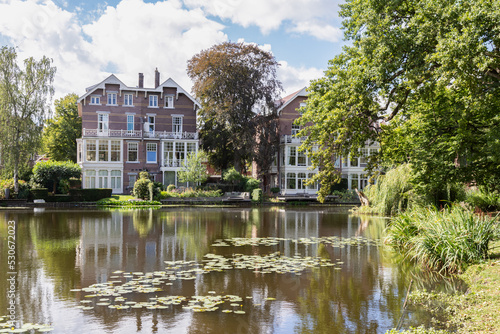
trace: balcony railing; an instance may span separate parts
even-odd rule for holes
[[[184,162],[184,160],[178,159],[165,159],[167,160],[163,160],[161,166],[164,167],[182,167]]]
[[[86,137],[125,137],[138,138],[142,137],[142,130],[113,130],[87,129],[83,128],[83,136]]]
[[[306,137],[299,137],[292,135],[283,135],[281,138],[281,143],[295,143],[299,144],[306,140],[308,138]]]
[[[120,137],[141,138],[143,134],[142,130],[113,130],[87,129],[83,128],[83,137]],[[174,139],[190,139],[194,140],[198,139],[198,134],[189,132],[182,132],[150,131],[144,131],[144,138]]]

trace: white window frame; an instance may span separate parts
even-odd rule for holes
[[[100,112],[97,114],[98,120],[98,124],[97,129],[99,134],[107,134],[109,130],[109,115],[108,113],[104,113]]]
[[[120,140],[110,140],[109,161],[114,162],[121,162],[121,150],[122,144]],[[113,155],[117,155],[117,160],[113,160]],[[119,149],[115,150],[117,149],[113,149],[117,147]]]
[[[125,93],[127,94],[124,94],[124,106],[132,107],[133,105],[133,94],[129,93]]]
[[[149,95],[149,103],[148,107],[151,108],[158,108],[158,95]]]
[[[139,161],[139,155],[138,157],[139,149],[139,143],[137,142],[128,142],[127,145],[127,162],[129,162],[138,163]],[[132,152],[135,151],[136,153],[136,160],[129,160],[131,150]],[[131,149],[131,146],[135,146],[135,149]]]
[[[146,163],[157,163],[157,143],[146,143]],[[155,152],[154,161],[150,160],[149,159],[149,152]],[[153,148],[154,146],[154,151],[149,148]]]
[[[172,95],[167,95],[165,98],[165,108],[170,109],[174,109],[174,96]]]
[[[135,118],[134,114],[128,114],[126,115],[127,125],[127,132],[130,134],[134,132],[135,125],[134,120],[135,122]],[[131,129],[129,129],[129,124],[131,124]]]
[[[93,105],[98,105],[102,104],[100,102],[100,96],[92,95],[90,98],[90,104]]]
[[[183,115],[172,115],[172,132],[178,134],[182,133],[183,131]],[[176,120],[180,121],[178,122],[180,123],[176,123]]]
[[[156,116],[154,115],[147,115],[147,120],[149,124],[148,131],[148,132],[153,133],[154,133],[155,129],[155,120]],[[152,123],[151,121],[152,119]]]
[[[291,134],[292,136],[296,136],[300,130],[301,129],[300,125],[292,124],[291,129]]]
[[[109,93],[108,91],[107,96],[107,105],[111,105],[113,106],[117,105],[117,93],[113,92],[114,93]]]

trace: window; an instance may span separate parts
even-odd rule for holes
[[[108,141],[99,141],[99,161],[108,161]]]
[[[147,143],[146,145],[147,163],[156,163],[157,161],[157,154],[156,156],[157,148],[157,144],[155,143]]]
[[[133,94],[124,94],[124,105],[127,106],[133,106]]]
[[[182,142],[180,143],[175,143],[175,156],[180,167],[182,164],[182,162],[185,158],[184,143]]]
[[[351,157],[350,166],[353,167],[358,167],[358,158],[356,157]]]
[[[305,152],[301,151],[298,151],[298,156],[297,160],[298,162],[298,166],[306,166],[306,157]]]
[[[158,106],[158,96],[156,95],[150,95],[149,98],[149,107],[152,107],[157,108]]]
[[[172,117],[172,121],[173,127],[172,132],[177,133],[182,133],[182,126],[183,124],[182,117],[178,116],[174,116]]]
[[[165,101],[165,107],[168,108],[174,108],[174,96],[168,95],[170,96],[166,96]]]
[[[77,162],[81,162],[82,160],[82,146],[81,142],[78,142],[77,147]]]
[[[111,143],[111,161],[120,161],[121,151],[121,142],[119,141],[112,140]]]
[[[296,156],[297,152],[296,151],[296,147],[289,147],[289,158],[288,165],[296,166]]]
[[[109,128],[108,126],[109,122],[109,115],[107,114],[98,114],[98,132],[101,133],[107,133],[107,132]]]
[[[296,136],[300,130],[300,126],[298,125],[292,124],[291,133],[292,136]]]
[[[138,143],[134,143],[128,143],[127,148],[128,146],[128,161],[131,162],[137,162],[138,160]]]
[[[296,174],[294,173],[287,173],[287,189],[296,189]]]
[[[86,145],[86,161],[96,161],[96,141],[94,140],[87,140]]]
[[[86,170],[85,173],[85,187],[86,189],[91,188],[95,188],[96,174],[95,170]]]
[[[100,104],[100,97],[98,96],[91,96],[90,100],[90,104]]]
[[[98,175],[98,188],[108,188],[108,171],[106,170],[99,170]]]
[[[155,116],[148,115],[147,117],[148,125],[148,130],[150,133],[154,133],[155,129]]]
[[[360,189],[364,189],[368,184],[368,176],[365,174],[361,174],[360,177]]]
[[[107,96],[107,104],[110,105],[117,105],[117,93],[108,93]]]
[[[117,170],[112,170],[110,174],[111,174],[111,188],[114,189],[121,189],[121,171]]]
[[[137,179],[137,175],[133,174],[134,175],[129,175],[129,187],[132,188],[133,188],[134,185]]]
[[[358,185],[358,174],[351,174],[351,182],[350,187],[351,191],[352,189],[359,188]]]
[[[187,143],[187,155],[191,154],[191,153],[195,154],[196,152],[196,143]]]
[[[366,167],[368,161],[369,153],[369,149],[365,148],[362,148],[361,151],[360,161],[360,166],[362,167]]]
[[[169,166],[173,166],[174,156],[174,147],[172,142],[164,142],[164,166],[171,167]]]
[[[127,115],[127,132],[130,133],[128,134],[133,133],[134,129],[134,115]]]
[[[317,189],[317,182],[314,182],[314,183],[307,186],[308,189],[313,189],[311,190]],[[314,174],[313,173],[309,173],[308,176],[308,178],[309,180],[313,178]]]
[[[299,105],[300,108],[306,107],[306,102],[301,102]]]
[[[297,176],[297,189],[306,189],[306,181],[307,183],[306,173],[298,173]]]

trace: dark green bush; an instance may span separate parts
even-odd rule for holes
[[[48,189],[46,188],[34,188],[36,189],[31,189],[31,194],[33,195],[33,199],[42,199],[46,200],[48,196]]]
[[[97,201],[101,199],[111,197],[112,193],[112,189],[98,188],[93,188],[89,189],[69,189],[69,195],[72,201],[87,201],[92,202]]]
[[[280,188],[278,187],[271,187],[270,190],[273,194],[276,194],[280,192]]]
[[[50,195],[45,199],[47,203],[48,202],[72,202],[72,199],[70,195],[62,194],[57,194],[55,195]]]

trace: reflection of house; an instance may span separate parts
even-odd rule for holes
[[[155,88],[144,88],[144,75],[140,73],[138,87],[127,87],[113,74],[101,82],[88,88],[86,93],[78,100],[79,114],[82,118],[82,138],[78,140],[78,163],[82,166],[83,178],[83,188],[112,188],[114,193],[124,193],[134,184],[139,172],[143,170],[149,171],[157,182],[180,185],[177,178],[177,172],[188,154],[198,150],[198,138],[196,130],[196,114],[200,104],[171,78],[160,84],[160,73],[155,71]]]
[[[271,187],[279,187],[282,194],[297,194],[301,193],[314,194],[318,191],[318,184],[306,186],[306,181],[319,171],[317,169],[312,169],[310,160],[306,152],[300,152],[298,148],[306,138],[296,136],[301,127],[292,123],[300,116],[298,109],[306,104],[307,98],[306,87],[296,92],[282,99],[282,104],[279,110],[279,124],[280,146],[277,158],[271,168]],[[351,189],[357,188],[362,189],[367,185],[367,177],[364,170],[366,166],[369,155],[375,153],[378,149],[378,145],[374,145],[365,147],[361,150],[359,158],[347,159],[338,159],[336,165],[340,170],[343,178],[348,180],[348,188]]]

